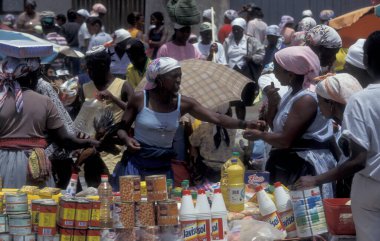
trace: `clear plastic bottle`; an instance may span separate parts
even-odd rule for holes
[[[98,192],[100,203],[101,201],[100,214],[100,228],[112,228],[113,224],[112,218],[112,214],[111,210],[113,202],[113,197],[112,188],[108,181],[108,175],[102,175],[101,178],[101,183],[98,188]]]
[[[237,159],[232,159],[231,164],[227,169],[228,187],[228,194],[229,200],[228,211],[235,212],[240,212],[244,210],[245,190],[244,175],[245,169],[239,165]]]

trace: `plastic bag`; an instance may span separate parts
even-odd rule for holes
[[[258,221],[253,219],[248,220],[240,220],[234,221],[229,224],[230,228],[230,231],[228,235],[228,241],[271,241],[285,238],[286,235],[282,232],[276,229],[269,224],[265,222]]]

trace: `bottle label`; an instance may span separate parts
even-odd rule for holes
[[[197,227],[198,241],[209,241],[211,240],[210,225],[210,221],[209,219],[205,219],[203,220],[197,220]]]
[[[243,204],[244,202],[245,191],[244,190],[244,185],[241,187],[230,187],[228,188],[229,192],[228,194],[229,196],[229,204]]]
[[[211,234],[213,240],[223,240],[224,238],[224,232],[223,219],[221,218],[213,218],[211,224],[212,233]]]
[[[285,231],[283,224],[280,218],[276,212],[273,213],[263,217],[262,221],[266,222],[270,224],[274,227],[281,231]]]
[[[290,210],[280,213],[279,214],[281,218],[282,223],[288,233],[289,232],[296,231],[295,219],[292,210]]]
[[[185,241],[197,241],[197,236],[198,238],[197,231],[197,221],[195,220],[193,221],[181,221],[181,227],[183,239]]]

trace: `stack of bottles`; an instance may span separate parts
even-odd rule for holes
[[[228,229],[227,222],[227,211],[222,194],[220,189],[215,189],[214,192],[212,205],[209,204],[208,199],[203,189],[199,189],[195,207],[193,203],[190,191],[185,189],[183,192],[179,218],[181,226],[182,239],[188,241],[196,241],[227,240],[227,233]]]

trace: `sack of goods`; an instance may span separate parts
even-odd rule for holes
[[[201,17],[200,13],[197,8],[196,1],[194,0],[169,0],[167,4],[167,10],[170,17],[172,21],[178,24],[187,26],[190,25],[195,25],[200,23]]]

